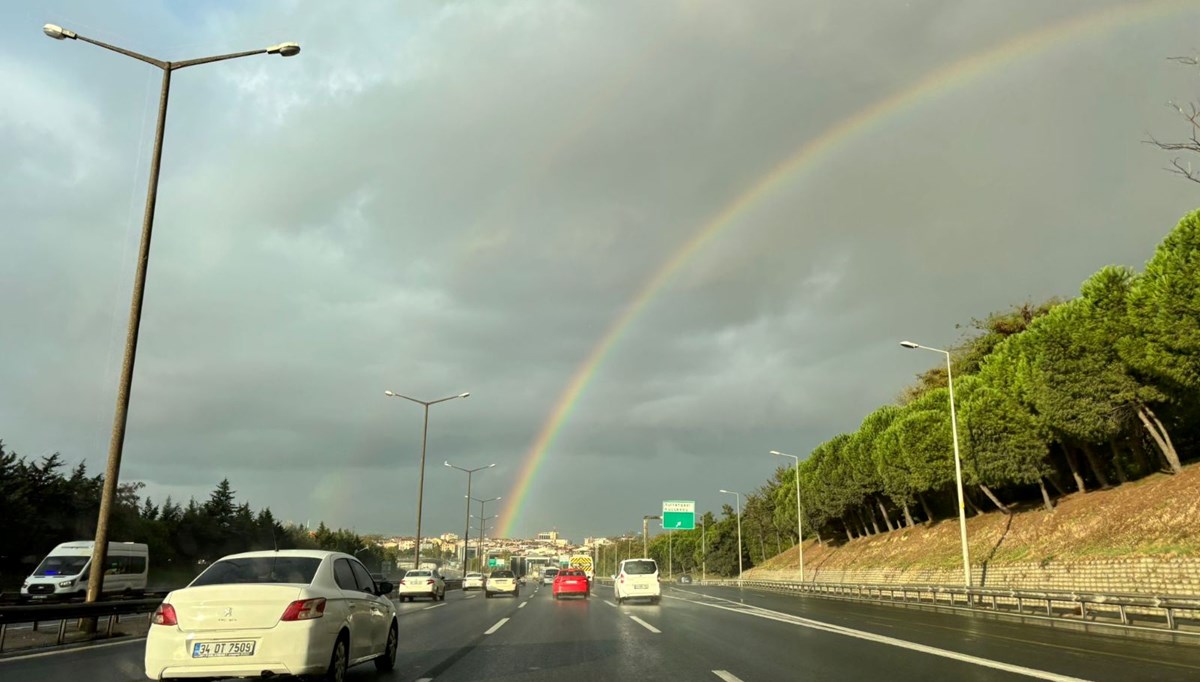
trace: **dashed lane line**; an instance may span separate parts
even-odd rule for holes
[[[520,603],[517,608],[519,609],[522,608],[523,608],[530,602],[526,601],[521,603]]]
[[[447,605],[444,603],[440,603],[430,606],[426,607],[422,610],[429,610],[441,607]]]
[[[712,673],[725,682],[743,682],[741,679],[725,670],[713,670]]]
[[[501,619],[494,625],[483,634],[490,635],[494,633],[500,629],[505,623],[509,621],[509,618],[506,617]]]
[[[643,620],[636,616],[631,615],[630,618],[644,627],[651,632],[657,634],[661,634],[661,631],[652,625]]]
[[[608,600],[604,600],[604,604],[605,603],[615,608],[618,605]]]

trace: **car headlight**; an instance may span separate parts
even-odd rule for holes
[[[66,581],[58,582],[58,587],[70,587],[74,586],[75,582],[74,580],[70,580]]]

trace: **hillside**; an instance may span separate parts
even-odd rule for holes
[[[967,519],[971,564],[975,566],[1080,561],[1117,558],[1170,557],[1200,557],[1200,465],[1190,465],[1178,475],[1156,474],[1115,488],[1061,498],[1053,513],[1036,506],[1006,515],[997,511]],[[807,540],[804,547],[805,563],[810,579],[815,570],[819,581],[821,570],[892,569],[949,569],[961,566],[958,522],[954,518],[860,539],[837,546]],[[747,573],[777,578],[798,566],[794,547]]]

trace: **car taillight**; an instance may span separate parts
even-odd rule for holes
[[[620,582],[623,583],[625,578],[625,576],[622,572],[622,574],[620,574],[619,579]]]
[[[326,604],[326,598],[313,598],[315,599],[299,600],[293,601],[285,610],[280,619],[282,621],[297,621],[313,619],[322,617]]]
[[[152,616],[151,623],[155,625],[175,626],[178,624],[176,612],[171,604],[160,604]]]
[[[431,585],[435,584],[435,581],[431,579],[429,580],[427,580],[426,583],[427,585]]]

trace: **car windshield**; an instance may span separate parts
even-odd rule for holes
[[[79,575],[90,560],[89,556],[47,556],[36,568],[33,575],[38,576],[70,576]]]
[[[310,584],[321,562],[321,558],[311,557],[270,556],[272,557],[249,557],[230,559],[223,559],[213,564],[191,583],[191,587],[226,584],[269,583],[300,584]]]
[[[545,572],[546,575],[555,575],[559,572],[558,569],[547,569]]]
[[[410,571],[406,574],[406,577],[431,577],[432,575],[431,571],[421,570],[416,570]]]
[[[496,571],[491,574],[491,578],[513,578],[514,574],[510,571]]]
[[[657,571],[657,566],[655,562],[651,560],[634,560],[623,563],[623,571],[629,575],[641,575],[652,574]]]

